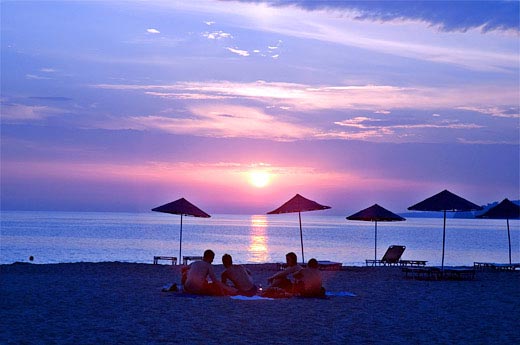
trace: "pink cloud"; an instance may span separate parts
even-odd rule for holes
[[[479,109],[501,107],[505,104],[517,104],[518,100],[517,89],[509,87],[492,87],[470,86],[438,88],[422,87],[404,87],[388,85],[322,85],[315,86],[297,83],[271,82],[260,81],[245,83],[225,81],[214,81],[210,82],[181,82],[173,84],[157,85],[105,84],[92,85],[97,88],[121,90],[143,90],[152,96],[191,99],[247,98],[265,102],[271,105],[281,103],[298,111],[307,111],[325,109],[363,109],[383,113],[380,109],[411,108],[431,109],[446,108],[466,108],[470,107]],[[163,93],[169,90],[173,93]],[[385,115],[390,110],[384,110]]]

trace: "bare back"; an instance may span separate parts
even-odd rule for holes
[[[217,282],[217,278],[214,272],[211,264],[205,261],[196,261],[191,264],[187,274],[186,282],[184,284],[184,289],[189,292],[196,293],[202,293],[207,283],[207,277],[209,276],[213,282]]]
[[[303,268],[298,274],[298,282],[303,283],[304,291],[302,291],[306,294],[312,295],[319,294],[321,290],[322,286],[322,281],[321,272],[316,268]]]
[[[254,287],[254,283],[252,278],[245,267],[241,265],[230,265],[222,274],[222,280],[224,283],[229,279],[239,291],[246,291],[250,290]]]

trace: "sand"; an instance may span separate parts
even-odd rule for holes
[[[437,343],[520,344],[520,272],[478,272],[475,281],[421,281],[405,279],[399,268],[350,267],[337,272],[324,272],[324,284],[328,291],[346,291],[354,293],[355,297],[330,297],[326,299],[293,299],[249,301],[234,300],[228,297],[196,297],[160,291],[165,284],[180,281],[179,266],[123,263],[75,263],[71,264],[16,264],[0,266],[0,344],[322,344]],[[263,283],[276,270],[274,265],[249,265],[257,282]],[[222,266],[216,265],[217,274],[222,271]]]

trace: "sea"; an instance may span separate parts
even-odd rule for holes
[[[28,262],[32,255],[34,264],[113,261],[139,263],[152,263],[154,256],[179,256],[180,216],[153,212],[144,213],[1,211],[0,216],[0,263]],[[443,218],[409,218],[403,222],[377,222],[377,247],[375,243],[375,222],[349,221],[343,216],[319,215],[313,212],[301,213],[304,253],[305,262],[312,258],[337,262],[351,266],[364,266],[366,259],[381,258],[389,245],[403,245],[407,247],[401,259],[428,261],[428,265],[440,265],[442,258]],[[302,256],[298,214],[268,215],[240,215],[218,214],[208,218],[183,217],[182,238],[182,256],[199,256],[207,249],[212,249],[216,254],[215,264],[221,264],[220,257],[226,253],[232,254],[235,263],[253,263],[284,262],[286,252],[295,252],[301,262]],[[471,266],[476,261],[509,263],[507,225],[505,220],[447,218],[446,227],[445,266]],[[520,220],[509,220],[510,226],[513,262],[520,262]]]

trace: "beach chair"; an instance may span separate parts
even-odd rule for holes
[[[366,266],[387,266],[398,265],[401,257],[406,248],[405,246],[397,245],[391,245],[387,250],[381,260],[374,260],[366,259]]]
[[[203,259],[203,257],[201,256],[183,256],[183,265],[188,265],[190,261],[198,261]]]
[[[405,273],[405,278],[409,278],[421,280],[474,280],[476,271],[473,267],[444,267],[444,268],[437,266],[432,266],[428,267],[405,267],[401,270]]]
[[[479,270],[496,270],[511,271],[515,271],[516,269],[520,269],[520,263],[513,263],[509,264],[505,263],[483,262],[474,262],[474,269]]]
[[[154,264],[159,264],[157,263],[161,260],[171,261],[172,266],[177,264],[177,257],[165,256],[154,256],[153,263]]]

